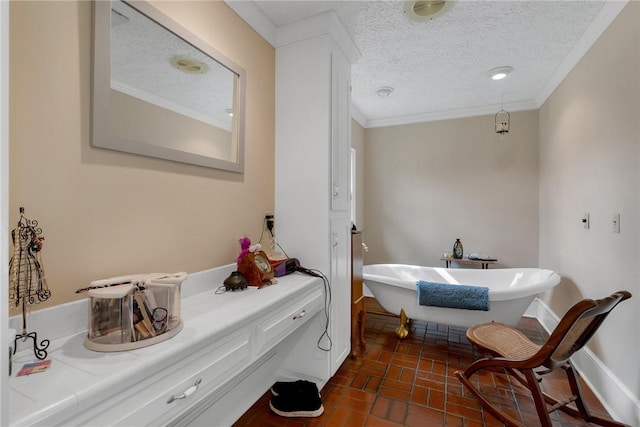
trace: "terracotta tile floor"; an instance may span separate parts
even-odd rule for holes
[[[464,368],[481,355],[467,341],[464,329],[412,320],[410,336],[403,340],[397,338],[393,330],[399,325],[396,317],[368,312],[365,331],[366,351],[355,358],[348,358],[321,391],[325,410],[322,416],[315,418],[284,418],[273,413],[269,408],[270,391],[266,392],[233,426],[280,426],[293,427],[316,426],[336,427],[465,426],[503,426],[501,422],[484,410],[456,378],[453,372]],[[501,374],[486,374],[480,378],[485,392],[491,395],[492,402],[499,404],[527,426],[539,425],[534,405],[525,388]],[[535,319],[523,318],[517,326],[536,342],[543,342],[548,335]],[[555,427],[592,425],[557,411],[550,416]],[[543,379],[542,387],[551,393],[563,393],[566,388],[561,374]],[[600,416],[609,416],[585,384],[583,392],[592,411]],[[367,310],[379,311],[374,300],[367,298]]]

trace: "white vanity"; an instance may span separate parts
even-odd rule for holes
[[[48,358],[53,361],[48,371],[16,378],[16,373],[24,363],[36,361],[30,348],[20,348],[14,359],[14,371],[10,380],[9,417],[11,426],[34,425],[50,426],[175,425],[229,426],[249,408],[275,381],[302,378],[319,381],[302,373],[287,370],[287,357],[299,338],[307,332],[308,320],[324,310],[325,298],[323,283],[320,279],[296,273],[278,279],[280,283],[260,289],[251,287],[246,290],[219,294],[214,292],[233,268],[233,265],[190,275],[182,286],[182,314],[184,328],[178,335],[166,341],[147,347],[123,352],[103,353],[87,350],[82,343],[86,334],[87,302],[81,301],[34,313],[31,318],[33,329],[38,330],[39,337],[51,339]]]

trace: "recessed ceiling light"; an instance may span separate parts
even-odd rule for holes
[[[414,21],[422,22],[430,20],[436,17],[441,16],[449,11],[453,6],[454,0],[441,0],[421,1],[412,1],[404,1],[404,12],[408,18]]]
[[[491,78],[494,80],[500,80],[506,77],[509,73],[513,71],[513,68],[509,66],[501,66],[503,67],[498,67],[491,70],[490,71]]]
[[[233,115],[233,110],[230,108],[225,110],[226,114],[230,116],[231,118]]]
[[[170,59],[170,62],[173,66],[182,71],[191,74],[202,74],[208,71],[208,66],[204,63],[200,61],[191,58],[180,56],[175,56]]]
[[[394,88],[386,86],[378,89],[376,92],[379,97],[386,97],[390,96],[393,91],[394,93]]]

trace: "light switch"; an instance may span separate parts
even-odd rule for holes
[[[616,233],[620,233],[620,214],[618,213],[614,213],[612,219],[612,224],[613,232]]]
[[[585,213],[582,218],[582,221],[584,229],[589,229],[590,227],[589,213]]]

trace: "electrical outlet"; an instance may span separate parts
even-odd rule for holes
[[[273,234],[273,229],[275,224],[274,215],[270,214],[266,214],[265,217],[265,224],[267,229]]]
[[[590,222],[589,213],[585,213],[582,218],[582,221],[584,229],[589,229],[590,227]]]

